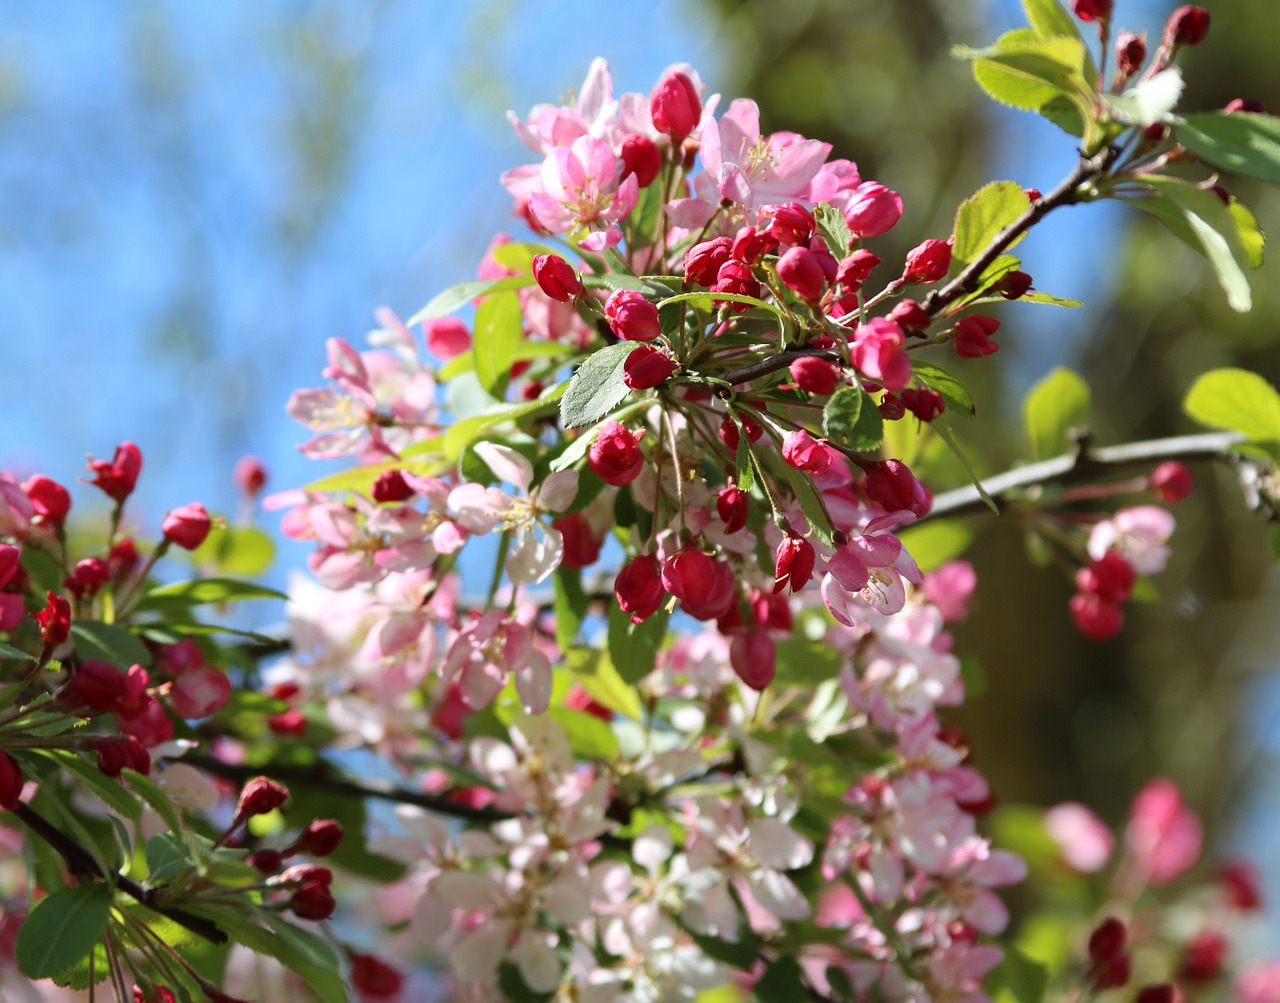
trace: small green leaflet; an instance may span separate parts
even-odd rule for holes
[[[813,214],[820,234],[834,257],[838,260],[843,259],[849,252],[852,236],[843,213],[826,202],[820,202],[814,207]]]
[[[0,642],[0,659],[30,661],[35,661],[36,657],[20,649],[6,643]]]
[[[107,923],[113,899],[113,892],[104,883],[92,882],[58,890],[37,903],[19,927],[15,952],[19,970],[31,980],[57,977],[72,968],[93,949],[101,938]]]
[[[278,591],[250,583],[228,578],[206,578],[159,586],[147,592],[147,599],[177,600],[188,605],[223,604],[239,600],[262,599],[286,600],[288,596]]]
[[[1258,374],[1238,368],[1221,368],[1202,374],[1190,388],[1184,401],[1184,411],[1194,420],[1209,427],[1240,432],[1252,443],[1259,445],[1274,457],[1280,458],[1280,396],[1274,387]]]
[[[1186,115],[1175,130],[1178,141],[1207,162],[1221,169],[1272,183],[1280,183],[1280,117],[1258,113],[1240,112],[1217,112]]]
[[[527,273],[531,271],[533,256],[540,254],[553,254],[557,253],[553,248],[537,243],[512,241],[492,247],[490,254],[496,263],[509,270]]]
[[[952,50],[957,57],[972,60],[975,80],[988,95],[1000,103],[1025,110],[1036,111],[1071,135],[1084,136],[1087,126],[1091,139],[1096,138],[1096,127],[1087,119],[1091,86],[1086,76],[1096,74],[1082,38],[1069,36],[1042,37],[1032,28],[1009,31],[988,49],[976,50],[961,46]]]
[[[148,667],[151,663],[151,653],[136,636],[121,627],[100,621],[79,619],[72,622],[71,634],[75,643],[76,653],[80,659],[94,659],[108,662],[122,668],[136,663]]]
[[[955,242],[952,253],[952,273],[957,274],[978,257],[998,235],[1029,210],[1031,201],[1017,182],[1003,181],[987,184],[959,206],[955,221]],[[1021,240],[1021,236],[1007,245],[1011,248]]]
[[[486,297],[476,309],[473,343],[476,376],[484,389],[499,400],[504,395],[515,351],[523,341],[523,315],[518,295],[513,291]]]
[[[136,821],[141,816],[141,809],[136,799],[127,792],[117,780],[107,776],[93,764],[88,762],[69,749],[51,749],[33,750],[32,755],[38,755],[53,761],[60,767],[75,775],[83,784],[118,815]]]
[[[929,521],[920,525],[906,525],[895,532],[922,571],[927,573],[960,556],[972,540],[973,531],[969,524],[957,519],[941,519]]]
[[[275,559],[275,546],[270,536],[260,529],[250,526],[216,525],[203,544],[188,555],[193,565],[200,568],[214,567],[219,574],[230,576],[255,576],[263,574],[271,567]]]
[[[1030,390],[1024,402],[1024,418],[1032,459],[1042,460],[1064,453],[1073,446],[1068,430],[1088,427],[1091,421],[1091,394],[1088,384],[1072,370],[1060,367],[1049,373]]]
[[[565,428],[573,428],[595,423],[611,412],[631,392],[623,380],[623,367],[627,358],[637,347],[636,343],[625,341],[599,349],[585,360],[575,373],[560,403],[560,414]]]
[[[865,391],[855,385],[839,388],[829,399],[823,411],[823,429],[828,438],[852,449],[867,451],[876,448],[883,440],[883,420],[875,403]]]
[[[605,652],[585,647],[566,648],[566,664],[575,681],[597,702],[620,714],[637,721],[642,720],[643,710],[637,691],[622,678]]]
[[[531,274],[507,277],[495,280],[469,280],[453,285],[440,293],[406,322],[411,327],[426,320],[442,317],[452,313],[472,300],[491,293],[528,287],[536,282]]]
[[[615,602],[610,604],[607,640],[609,656],[618,674],[625,683],[634,684],[651,672],[665,637],[669,614],[662,608],[639,624],[632,624],[629,615],[623,612]]]
[[[913,360],[912,371],[918,382],[935,391],[943,398],[947,413],[972,418],[976,413],[976,406],[971,394],[963,383],[949,371],[937,365]]]

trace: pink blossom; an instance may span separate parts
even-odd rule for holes
[[[842,622],[851,625],[843,603],[832,604],[833,590],[841,591],[849,598],[856,596],[883,614],[890,615],[899,612],[905,604],[905,582],[919,583],[923,575],[898,538],[889,531],[889,524],[882,518],[869,523],[866,534],[854,537],[836,550],[827,562],[827,574],[823,581],[822,592],[831,614]]]
[[[869,378],[882,384],[891,391],[902,390],[911,376],[911,362],[903,349],[905,337],[900,326],[886,318],[873,318],[868,323],[858,325],[854,333],[852,349],[852,360],[857,369]]]
[[[1046,812],[1044,821],[1046,830],[1050,836],[1057,843],[1063,859],[1069,866],[1080,873],[1089,874],[1095,873],[1102,869],[1110,858],[1114,845],[1114,838],[1111,832],[1092,811],[1083,804],[1069,802],[1054,806]]]
[[[1235,994],[1238,1003],[1278,1003],[1280,999],[1280,960],[1273,959],[1255,963],[1244,969],[1236,979],[1234,984]]]
[[[1125,843],[1133,866],[1154,886],[1168,883],[1192,866],[1199,857],[1202,843],[1202,828],[1198,817],[1188,809],[1177,786],[1167,778],[1156,778],[1140,791],[1132,805],[1129,823],[1125,833]]]
[[[619,131],[616,121],[618,102],[613,98],[611,77],[606,60],[597,57],[591,64],[584,82],[571,103],[535,105],[525,120],[519,119],[512,110],[506,116],[519,136],[534,153],[546,154],[556,147],[568,146],[580,137],[588,135],[612,141],[614,133]]]
[[[726,198],[743,205],[748,211],[760,204],[782,202],[802,196],[813,181],[831,149],[830,144],[806,139],[783,144],[775,137],[761,136],[759,122],[759,109],[754,101],[740,99],[733,101],[720,121],[710,119],[703,128],[701,153],[706,176],[713,181],[718,198]]]
[[[1156,574],[1164,569],[1170,553],[1167,542],[1175,527],[1174,517],[1166,510],[1156,506],[1145,505],[1119,509],[1111,519],[1098,523],[1091,532],[1088,543],[1088,553],[1097,561],[1113,548],[1120,552],[1140,575]]]
[[[937,607],[946,621],[951,622],[963,619],[967,614],[967,606],[976,588],[976,575],[971,564],[966,561],[959,560],[950,562],[924,576],[922,587],[926,599]]]
[[[528,712],[540,714],[545,711],[550,697],[552,680],[550,662],[534,645],[533,630],[528,626],[511,620],[505,611],[495,610],[484,614],[462,629],[448,651],[441,669],[446,682],[458,677],[463,695],[471,709],[480,709],[490,705],[509,677],[514,675],[518,692]]]
[[[582,227],[589,232],[580,241],[580,246],[590,251],[599,251],[618,243],[623,235],[616,223],[631,211],[638,197],[638,185],[635,175],[631,174],[619,184],[621,161],[616,158],[607,142],[583,135],[567,147],[562,146],[551,149],[539,172],[541,190],[528,195],[529,212],[551,233],[561,233]]]

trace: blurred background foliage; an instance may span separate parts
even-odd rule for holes
[[[294,0],[199,5],[143,0],[118,7],[73,0],[57,7],[9,5],[0,50],[0,285],[9,327],[0,348],[0,368],[14,383],[4,402],[1,468],[74,479],[85,451],[104,456],[123,438],[137,439],[148,457],[141,502],[151,518],[194,498],[232,509],[231,466],[243,452],[266,457],[277,489],[319,476],[292,448],[305,436],[282,413],[289,391],[318,383],[325,337],[360,340],[379,302],[409,314],[442,286],[469,276],[494,230],[515,228],[496,174],[531,159],[501,117],[577,87],[593,54],[609,57],[619,91],[648,88],[668,62],[691,60],[723,95],[755,97],[765,126],[824,139],[905,197],[904,222],[875,248],[889,263],[924,236],[947,236],[957,203],[993,176],[1048,189],[1074,162],[1070,138],[1031,118],[990,105],[948,51],[954,43],[983,44],[1017,21],[1016,3],[943,0],[671,0],[627,9],[625,30],[586,1],[524,6],[505,0],[460,5]],[[1065,608],[1072,584],[1059,569],[1032,566],[1013,520],[973,519],[980,592],[956,645],[979,664],[974,700],[958,715],[1001,799],[1042,804],[1083,799],[1116,823],[1147,776],[1167,773],[1183,785],[1219,840],[1249,846],[1274,872],[1280,708],[1277,583],[1265,537],[1225,470],[1198,469],[1199,493],[1178,507],[1175,558],[1151,603],[1133,606],[1120,639],[1094,646],[1075,634]],[[1095,440],[1102,444],[1191,430],[1179,403],[1194,374],[1218,365],[1245,365],[1280,383],[1275,255],[1254,278],[1255,312],[1232,315],[1205,265],[1151,221],[1106,205],[1057,213],[1019,249],[1040,290],[1086,300],[1083,310],[1004,306],[999,353],[985,362],[946,361],[974,388],[982,413],[961,435],[991,473],[1026,457],[1019,403],[1028,385],[1061,362],[1080,368],[1094,388]],[[1216,12],[1208,42],[1186,56],[1188,108],[1213,108],[1242,95],[1280,111],[1272,0],[1242,0]],[[1148,0],[1119,0],[1119,22],[1157,38],[1168,7]],[[1278,194],[1241,184],[1235,191],[1271,231],[1280,231]],[[288,547],[282,565],[301,567],[304,549]]]

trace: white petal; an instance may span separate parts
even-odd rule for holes
[[[481,458],[500,481],[511,483],[523,492],[527,493],[533,477],[533,469],[530,463],[523,455],[508,447],[486,441],[474,445],[473,450]]]
[[[543,482],[538,491],[538,504],[542,509],[557,512],[563,511],[573,502],[578,490],[578,472],[575,468],[551,473]]]

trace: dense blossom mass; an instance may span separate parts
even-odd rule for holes
[[[1040,82],[1083,151],[1078,171],[1049,196],[1008,181],[987,186],[960,208],[953,234],[924,238],[898,263],[884,241],[906,212],[902,196],[814,138],[764,130],[754,101],[720,101],[690,65],[670,66],[647,93],[618,94],[602,59],[570,99],[509,118],[535,159],[501,177],[532,240],[495,235],[473,281],[443,292],[407,323],[383,308],[364,348],[330,338],[324,388],[297,390],[287,411],[313,433],[302,452],[349,468],[265,499],[289,538],[310,545],[310,574],[291,583],[284,637],[259,636],[197,613],[276,594],[234,578],[269,541],[192,503],[170,509],[153,546],[122,521],[143,466],[133,442],[88,468],[111,510],[105,547],[76,561],[67,527],[72,496],[50,477],[0,475],[0,657],[15,667],[0,715],[0,804],[44,841],[27,878],[44,892],[8,951],[24,975],[81,987],[109,979],[120,1000],[317,1000],[453,998],[600,1002],[783,999],[981,1003],[997,992],[1033,999],[1050,959],[1008,948],[1002,890],[1047,863],[1082,889],[1052,973],[1070,998],[1144,981],[1139,1000],[1167,1003],[1223,977],[1230,939],[1261,903],[1255,878],[1242,862],[1181,899],[1176,885],[1201,856],[1202,826],[1168,779],[1143,788],[1119,839],[1083,805],[1063,804],[1033,822],[1038,858],[995,846],[979,822],[997,804],[966,737],[944,714],[964,701],[968,677],[948,627],[965,617],[977,584],[957,521],[931,536],[925,524],[984,502],[1009,509],[1071,574],[1070,616],[1085,637],[1104,642],[1122,629],[1125,605],[1168,561],[1173,505],[1194,490],[1192,474],[1171,452],[1085,457],[1056,418],[1029,427],[1043,479],[1063,482],[1050,504],[1023,483],[936,495],[911,468],[939,477],[976,405],[961,379],[935,361],[949,352],[966,367],[999,350],[1002,322],[978,310],[1000,302],[1072,304],[1039,292],[1008,249],[1049,210],[1111,191],[1179,191],[1147,176],[1186,156],[1172,130],[1174,55],[1205,37],[1208,13],[1180,7],[1150,63],[1137,35],[1117,44],[1117,88],[1142,72],[1148,91],[1110,95],[1067,12],[1044,0],[1034,28],[974,58],[1024,70],[1078,56]],[[185,551],[203,573],[191,581],[157,585],[156,562]],[[1275,966],[1258,965],[1236,983],[1242,1000],[1274,998]],[[1080,378],[1059,370],[1034,390],[1052,416]],[[247,457],[234,476],[250,508],[268,480],[264,465]],[[1076,3],[1074,14],[1110,37],[1111,3]],[[235,944],[216,959],[172,950],[169,940]],[[1235,226],[1253,218],[1185,180],[1201,196]],[[68,927],[62,952],[40,946],[56,922]],[[48,982],[23,983],[26,997],[61,999]],[[1254,466],[1256,493],[1270,499],[1270,469]],[[348,894],[359,878],[378,883],[377,895]]]

